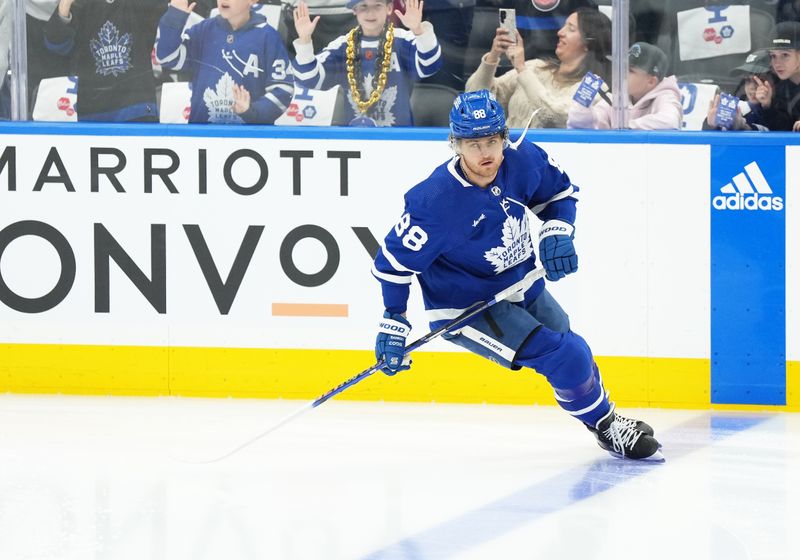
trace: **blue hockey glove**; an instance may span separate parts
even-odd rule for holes
[[[578,266],[578,259],[573,245],[574,227],[569,223],[559,220],[548,220],[542,227],[539,233],[539,257],[546,271],[547,280],[556,281],[577,270]]]
[[[398,313],[391,314],[387,311],[379,324],[379,333],[376,340],[375,354],[378,360],[385,359],[386,365],[381,369],[384,373],[391,376],[398,372],[410,369],[411,359],[404,356],[406,339],[411,330],[411,326],[407,319]]]

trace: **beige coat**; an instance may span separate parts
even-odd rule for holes
[[[547,62],[537,59],[524,62],[527,68],[520,74],[514,69],[497,78],[493,77],[498,65],[487,63],[484,55],[478,69],[467,81],[465,91],[488,89],[494,93],[506,112],[507,125],[511,128],[523,128],[534,110],[542,108],[534,117],[531,123],[531,128],[565,128],[569,110],[572,104],[572,99],[580,83],[580,77],[574,83],[564,84],[554,81],[554,75],[546,66]]]

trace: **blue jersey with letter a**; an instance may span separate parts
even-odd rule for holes
[[[287,109],[294,92],[289,57],[278,33],[266,23],[265,16],[251,10],[249,21],[241,28],[233,30],[227,20],[219,16],[205,20],[183,31],[189,14],[170,6],[160,21],[156,52],[159,62],[166,68],[189,71],[193,74],[190,123],[258,123],[271,124]],[[233,84],[244,86],[251,95],[250,109],[241,114],[233,112]]]
[[[486,189],[472,185],[464,176],[457,157],[435,169],[429,177],[408,191],[405,196],[405,210],[400,220],[385,238],[374,262],[373,275],[381,282],[385,308],[392,312],[405,312],[412,277],[416,274],[422,289],[424,304],[433,329],[456,317],[472,304],[489,298],[518,281],[535,268],[535,240],[531,237],[527,209],[543,221],[557,219],[574,224],[577,189],[560,168],[540,147],[526,141],[518,146],[512,144],[503,151],[504,159],[493,182]],[[540,279],[523,297],[529,302],[540,294],[544,284]]]
[[[423,22],[424,32],[418,37],[408,30],[395,27],[391,56],[391,61],[385,88],[379,99],[366,111],[366,116],[374,120],[377,126],[411,126],[413,122],[410,105],[411,92],[415,81],[435,74],[442,66],[441,49],[431,26],[428,22]],[[348,122],[360,114],[355,103],[347,81],[346,62],[347,34],[334,40],[314,58],[312,46],[294,43],[297,55],[294,61],[294,76],[297,83],[309,89],[328,89],[341,84],[346,95],[346,118]],[[362,100],[368,99],[372,89],[373,78],[380,70],[383,53],[378,50],[380,42],[377,37],[363,37],[360,45],[356,45],[356,57],[361,59],[362,81],[359,85]]]

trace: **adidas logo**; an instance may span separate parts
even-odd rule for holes
[[[754,161],[744,166],[744,171],[734,176],[731,182],[724,185],[720,190],[721,194],[712,198],[712,207],[717,210],[771,210],[778,211],[783,210],[784,206],[783,198],[778,196],[772,196],[773,192],[757,163]]]

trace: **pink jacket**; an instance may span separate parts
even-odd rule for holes
[[[683,116],[683,110],[680,94],[675,76],[666,77],[632,106],[628,107],[628,129],[651,130],[681,129]],[[589,108],[573,101],[568,114],[567,127],[577,129],[611,129],[612,117],[612,107],[598,96]]]

